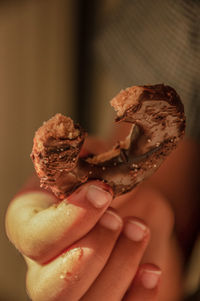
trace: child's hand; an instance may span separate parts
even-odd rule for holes
[[[80,188],[67,199],[57,204],[52,196],[46,193],[38,192],[31,192],[20,195],[11,202],[6,217],[6,225],[7,233],[10,239],[24,256],[28,265],[27,282],[27,290],[33,301],[80,300],[94,301],[103,300],[146,300],[175,300],[179,289],[180,270],[176,251],[173,246],[172,232],[173,226],[173,214],[163,197],[156,192],[143,186],[136,191],[114,200],[115,210],[107,207],[111,206],[112,196],[105,185],[99,182],[93,182],[85,185]],[[151,239],[149,243],[150,232],[151,230]]]

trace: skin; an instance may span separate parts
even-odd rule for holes
[[[60,301],[64,300],[73,301],[77,300],[86,301],[98,300],[125,301],[140,300],[175,301],[180,299],[183,292],[184,272],[184,266],[198,228],[198,220],[194,216],[194,212],[198,212],[198,183],[190,179],[197,179],[199,171],[199,146],[189,140],[184,140],[170,156],[158,171],[148,180],[129,193],[113,200],[112,194],[99,182],[91,182],[82,186],[67,199],[55,205],[56,201],[53,196],[45,192],[27,190],[15,197],[9,206],[6,217],[6,229],[8,237],[23,255],[27,263],[28,268],[26,282],[27,290],[31,299],[35,301]],[[94,148],[94,144],[90,141],[84,149]]]

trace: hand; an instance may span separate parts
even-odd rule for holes
[[[137,193],[133,192],[124,197],[120,197],[113,202],[116,210],[106,208],[111,204],[112,196],[108,191],[106,186],[99,182],[93,182],[83,186],[67,199],[57,204],[52,196],[46,193],[36,192],[27,192],[18,196],[10,205],[6,217],[6,225],[7,233],[10,239],[24,256],[28,265],[27,282],[27,290],[33,301],[80,300],[123,300],[138,300],[175,300],[179,291],[180,268],[177,264],[177,253],[173,251],[171,235],[173,226],[173,217],[171,211],[163,198],[153,191],[141,186]],[[167,291],[167,297],[160,299],[161,294],[170,288],[171,296]],[[160,290],[158,290],[161,271],[159,265],[163,271],[160,284]],[[150,232],[151,228],[151,239],[149,245]]]
[[[159,191],[165,190],[165,196],[167,192],[166,188],[170,187],[170,191],[174,191],[171,186],[181,178],[177,183],[178,191],[185,191],[180,189],[183,181],[180,175],[174,174],[166,179],[167,167],[172,165],[177,173],[179,166],[183,167],[186,160],[182,160],[182,154],[188,154],[181,150],[177,160],[176,154],[149,180],[133,191],[112,201],[112,196],[106,187],[99,182],[89,183],[83,186],[67,199],[58,204],[54,197],[48,193],[36,191],[32,192],[26,186],[26,191],[14,199],[9,206],[6,217],[6,229],[9,238],[23,255],[28,265],[27,280],[27,290],[33,301],[92,300],[122,300],[127,301],[148,300],[173,301],[178,300],[182,290],[182,270],[181,253],[176,242],[176,238],[173,232],[174,212],[171,208],[168,201]],[[85,145],[86,152],[94,149],[95,144],[90,139]],[[95,154],[102,148],[102,144],[98,144]],[[189,174],[182,171],[181,175]],[[184,199],[184,193],[179,197]],[[174,197],[173,192],[170,197]],[[153,186],[158,188],[152,189]]]
[[[174,213],[167,199],[156,189],[152,187],[151,181],[147,181],[141,185],[134,191],[126,195],[115,200],[115,207],[122,217],[133,214],[144,221],[149,228],[151,233],[151,237],[142,259],[137,273],[129,289],[128,299],[125,298],[126,301],[134,300],[149,300],[172,301],[179,300],[183,292],[183,259],[182,252],[179,247],[174,230]],[[153,272],[151,277],[150,270],[154,271],[154,267],[159,267],[161,270],[160,280],[157,284],[154,289],[148,290],[144,289],[144,286],[148,287],[153,286],[155,278]],[[156,275],[158,276],[159,271],[157,268]],[[146,265],[146,263],[151,263],[151,265]],[[148,272],[143,273],[143,269]],[[142,273],[145,278],[142,278]]]

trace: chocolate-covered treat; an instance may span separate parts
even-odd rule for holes
[[[41,186],[52,191],[58,198],[63,199],[79,186],[84,183],[90,180],[95,179],[101,180],[110,185],[115,196],[120,195],[129,191],[146,178],[150,176],[161,164],[165,158],[177,145],[179,140],[184,136],[185,124],[184,108],[178,95],[173,88],[161,84],[152,86],[134,86],[121,91],[111,102],[111,104],[117,112],[116,122],[127,122],[132,124],[132,128],[129,135],[125,140],[118,143],[110,150],[98,155],[88,156],[83,158],[79,157],[80,151],[84,141],[86,134],[82,129],[69,118],[58,114],[42,125],[35,134],[33,149],[31,155],[37,173],[40,179]]]

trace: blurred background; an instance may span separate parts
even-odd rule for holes
[[[33,167],[29,155],[31,151],[34,132],[43,122],[58,112],[65,114],[81,124],[90,133],[106,138],[110,135],[112,122],[114,114],[108,103],[111,98],[122,89],[131,85],[160,83],[171,84],[185,101],[186,110],[188,119],[188,133],[200,139],[200,127],[196,127],[200,111],[200,100],[194,108],[189,103],[200,96],[199,77],[200,70],[199,65],[200,55],[195,41],[199,41],[199,6],[198,1],[190,1],[190,7],[186,6],[189,1],[166,1],[160,0],[154,1],[104,0],[100,1],[80,0],[7,0],[0,3],[0,136],[2,141],[0,151],[1,168],[0,179],[1,202],[0,219],[1,223],[0,246],[0,301],[23,301],[28,300],[25,290],[25,264],[21,256],[7,239],[4,230],[4,217],[9,202],[26,180],[33,172]],[[146,9],[146,3],[151,3],[150,7]],[[141,41],[145,41],[145,47]]]
[[[28,300],[25,290],[25,274],[26,268],[23,258],[8,241],[4,231],[4,216],[9,202],[33,171],[33,167],[29,155],[31,151],[34,132],[43,122],[58,112],[65,114],[80,122],[87,129],[93,129],[93,133],[97,132],[97,128],[92,126],[92,122],[100,117],[89,118],[89,109],[87,105],[89,101],[87,89],[91,74],[89,65],[92,59],[88,51],[88,41],[92,33],[93,23],[95,19],[93,1],[35,0],[9,0],[0,2],[0,128],[1,146],[0,150],[1,170],[0,180],[1,186],[1,204],[0,217],[1,223],[0,246],[0,301],[21,301]],[[109,5],[105,1],[105,10],[109,9]],[[106,90],[103,96],[106,100]],[[98,97],[102,96],[97,93]]]

